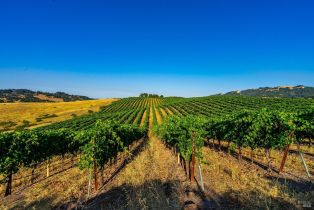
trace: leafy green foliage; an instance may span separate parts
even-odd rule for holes
[[[312,131],[310,126],[311,122],[303,119],[299,116],[293,113],[264,109],[257,111],[249,111],[239,112],[238,114],[228,115],[224,117],[216,118],[209,120],[206,124],[205,128],[208,138],[211,138],[221,140],[230,140],[239,147],[243,147],[248,146],[252,149],[259,147],[267,149],[282,148],[286,145],[291,143],[296,139],[304,139],[310,136]]]
[[[66,129],[61,129],[57,130],[47,130],[43,131],[31,130],[19,131],[12,133],[0,133],[0,173],[6,176],[10,174],[16,173],[21,166],[29,167],[33,165],[43,161],[55,155],[63,155],[67,153],[73,153],[77,152],[81,144],[74,140],[74,132]]]
[[[53,156],[59,155],[63,156],[66,154],[70,153],[74,154],[78,152],[82,152],[80,163],[80,168],[92,168],[94,158],[98,166],[102,167],[106,162],[117,155],[121,151],[125,150],[127,146],[136,140],[141,138],[146,134],[146,130],[135,125],[125,124],[122,125],[115,121],[98,121],[95,126],[87,130],[77,132],[67,129],[35,130],[28,130],[9,133],[0,133],[0,173],[6,177],[17,172],[21,166],[30,167],[51,158]]]
[[[132,143],[136,140],[140,139],[145,134],[146,130],[142,129],[137,126],[127,124],[121,125],[114,121],[98,121],[95,126],[85,131],[82,131],[77,134],[76,139],[83,143],[81,150],[82,154],[80,162],[80,168],[86,168],[91,169],[93,166],[95,160],[98,167],[103,167],[107,162],[118,154],[118,153],[127,149],[126,147]]]
[[[179,150],[181,156],[186,160],[190,160],[194,143],[195,147],[196,157],[201,160],[202,156],[202,148],[204,144],[205,131],[204,128],[205,119],[197,116],[190,116],[185,117],[181,118],[177,116],[173,116],[166,118],[162,124],[156,128],[156,132],[160,138],[164,140],[168,145],[177,147]]]

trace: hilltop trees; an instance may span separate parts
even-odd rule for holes
[[[159,98],[163,98],[164,96],[163,95],[153,94],[146,93],[142,93],[138,96],[140,97],[144,97]]]

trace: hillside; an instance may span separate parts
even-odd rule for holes
[[[89,114],[90,113],[99,111],[100,108],[107,105],[108,105],[117,99],[101,99],[97,100],[92,100],[69,102],[57,102],[53,103],[47,102],[40,102],[32,103],[34,102],[4,103],[0,103],[0,131],[14,130],[16,129],[18,130],[31,127],[44,125],[57,122],[62,121],[73,118],[77,116]]]
[[[297,98],[314,98],[314,87],[311,87],[299,85],[300,86],[287,86],[267,87],[263,87],[255,89],[250,89],[239,91],[232,91],[225,94],[226,95],[239,95],[248,96],[269,97],[276,97]]]
[[[91,100],[91,98],[85,96],[73,95],[72,95],[62,92],[51,93],[39,91],[34,91],[26,89],[0,89],[0,103],[17,102],[63,102],[87,100]]]

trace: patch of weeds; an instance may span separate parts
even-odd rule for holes
[[[44,119],[53,118],[58,116],[55,114],[46,114],[44,115],[43,115],[37,118],[36,119],[37,122],[40,122]]]
[[[13,127],[17,125],[17,123],[10,121],[6,121],[4,122],[0,122],[0,131],[7,131],[12,130]]]
[[[18,126],[14,129],[19,130],[24,130],[24,129],[34,125],[36,124],[32,124],[30,121],[26,120],[23,120],[21,125]]]
[[[5,122],[0,122],[0,126],[9,128],[10,127],[16,126],[17,124],[17,123],[10,121],[3,121]]]

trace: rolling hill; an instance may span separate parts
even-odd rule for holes
[[[240,95],[247,96],[268,97],[289,98],[314,98],[314,87],[311,87],[300,85],[296,86],[287,86],[267,87],[262,87],[255,89],[250,89],[239,91],[232,91],[225,94],[226,95]]]
[[[65,102],[74,101],[91,100],[91,98],[85,96],[73,95],[72,95],[62,92],[51,93],[39,91],[34,91],[26,89],[0,89],[0,103],[19,102]]]

